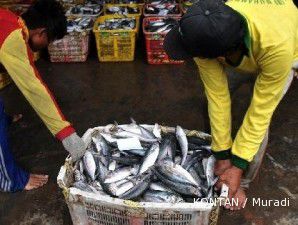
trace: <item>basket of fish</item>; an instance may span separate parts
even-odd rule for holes
[[[143,31],[145,38],[146,46],[147,60],[149,64],[180,64],[184,63],[184,61],[178,60],[173,60],[169,58],[164,49],[163,46],[164,39],[166,35],[171,29],[173,27],[177,24],[177,21],[181,18],[177,18],[171,17],[172,18],[160,17],[148,17],[143,19]]]
[[[182,12],[179,4],[163,4],[159,5],[149,4],[145,4],[144,9],[144,13],[143,13],[145,17],[180,17],[182,16]]]
[[[88,3],[84,5],[75,5],[69,8],[66,13],[66,16],[79,17],[86,17],[97,18],[102,12],[103,8],[101,5],[97,4],[94,4]]]
[[[146,4],[156,5],[171,4],[178,4],[179,2],[179,0],[146,0]]]
[[[213,187],[218,178],[214,176],[214,165],[215,159],[210,152],[210,136],[202,132],[185,130],[178,126],[176,128],[157,125],[139,125],[135,121],[124,125],[112,124],[102,127],[97,127],[87,130],[83,137],[87,150],[82,159],[72,164],[70,157],[66,159],[65,165],[61,167],[57,180],[59,186],[63,191],[74,225],[84,224],[95,225],[134,225],[139,224],[216,225],[220,209],[218,202],[228,195],[226,190],[222,191],[220,195],[214,191]]]
[[[93,31],[95,35],[98,57],[100,62],[112,62],[133,61],[135,54],[135,44],[136,40],[137,28],[139,25],[139,21],[135,17],[119,15],[106,15],[98,18],[94,24]]]
[[[142,14],[142,12],[143,6],[142,6],[138,4],[105,4],[104,7],[104,15],[117,15],[130,16],[135,17],[138,22],[139,26],[137,28],[137,34],[139,34],[140,24],[140,17]]]
[[[90,34],[93,24],[93,19],[86,17],[81,17],[79,18],[68,18],[67,30],[68,34],[62,39],[55,41],[49,45],[48,49],[50,57],[50,62],[86,62],[89,52]]]
[[[117,4],[137,4],[141,6],[144,6],[144,0],[114,0],[114,2],[112,3]]]

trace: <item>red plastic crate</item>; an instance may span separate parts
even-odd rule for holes
[[[179,19],[182,15],[182,10],[179,4],[174,4],[178,11],[176,14],[169,14],[165,16],[157,15],[159,14],[154,14],[146,13],[146,6],[150,6],[155,7],[157,6],[153,4],[154,5],[150,4],[145,4],[144,8],[143,9],[143,13],[144,17],[179,17]],[[172,4],[163,4],[161,5],[166,5],[166,6],[170,5],[174,5]]]
[[[145,28],[148,24],[149,22],[153,21],[157,21],[165,18],[163,17],[148,17],[143,19],[143,30],[145,37],[146,46],[147,60],[149,64],[157,64],[155,65],[164,64],[181,64],[185,62],[182,60],[175,60],[169,59],[169,57],[164,50],[163,45],[164,39],[167,33],[168,32],[159,33],[146,31]],[[176,17],[177,20],[181,19],[179,18],[181,17]]]

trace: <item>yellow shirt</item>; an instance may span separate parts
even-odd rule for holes
[[[208,100],[209,115],[211,123],[211,130],[213,139],[212,144],[212,148],[214,152],[220,152],[224,150],[231,149],[233,163],[233,158],[238,167],[245,169],[256,153],[264,137],[269,125],[273,113],[281,99],[284,87],[289,76],[293,62],[298,60],[298,9],[291,0],[230,0],[226,4],[241,14],[245,19],[247,23],[248,33],[246,40],[249,50],[249,56],[245,56],[240,65],[234,69],[240,72],[257,74],[256,82],[254,87],[253,98],[246,114],[242,125],[238,132],[234,141],[231,139],[231,103],[227,80],[227,76],[224,71],[225,64],[221,63],[219,59],[202,59],[194,58],[199,68],[200,75],[205,87],[205,90]]]
[[[11,12],[0,8],[0,62],[8,72],[12,79],[34,109],[43,121],[52,134],[56,136],[60,140],[62,140],[75,132],[71,125],[64,117],[55,100],[40,76],[33,62],[33,54],[28,44],[29,32],[22,19],[21,19]]]

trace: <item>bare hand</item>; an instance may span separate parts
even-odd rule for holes
[[[229,188],[229,199],[233,198],[240,186],[242,174],[243,174],[243,170],[238,168],[234,166],[231,167],[225,170],[223,174],[219,176],[219,180],[216,185],[216,186],[219,190],[221,188],[223,183],[227,185]]]
[[[217,160],[215,164],[214,172],[216,176],[221,176],[227,169],[232,167],[232,164],[230,160],[229,159],[227,160]]]

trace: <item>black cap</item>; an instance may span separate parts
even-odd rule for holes
[[[166,36],[164,42],[164,49],[171,59],[185,59],[193,57],[215,58],[224,55],[227,51],[234,48],[244,41],[245,30],[244,21],[242,17],[239,13],[223,3],[221,0],[200,0],[200,1],[192,5],[181,19],[178,25],[171,29],[171,30]]]

